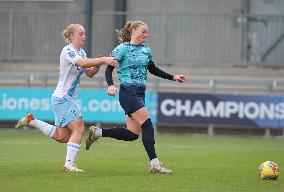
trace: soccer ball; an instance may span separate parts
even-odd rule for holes
[[[266,180],[276,180],[278,178],[279,174],[279,168],[277,164],[271,161],[266,161],[262,163],[261,164],[259,167],[258,171],[258,175],[261,179]]]

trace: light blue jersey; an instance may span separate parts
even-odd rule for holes
[[[136,83],[142,84],[146,84],[147,74],[147,67],[149,63],[150,60],[152,60],[152,54],[150,48],[145,44],[135,45],[128,42],[126,42],[119,45],[112,51],[111,56],[115,57],[119,64],[117,68],[118,76],[119,74],[119,79],[121,83],[131,84]]]

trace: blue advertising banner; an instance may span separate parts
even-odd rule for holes
[[[54,121],[54,115],[50,107],[50,98],[53,92],[53,89],[47,88],[16,88],[0,87],[0,120],[17,120],[24,115],[28,111],[33,113],[38,119],[50,121]],[[125,120],[125,116],[124,112],[119,103],[118,94],[114,97],[108,96],[105,89],[101,90],[97,89],[79,89],[77,104],[81,110],[83,117],[84,121],[91,122],[106,122],[123,123]],[[146,106],[150,113],[156,115],[156,105],[152,103],[156,103],[156,94],[152,94],[146,91]],[[153,123],[155,123],[157,118],[153,117]],[[151,99],[151,95],[152,95],[153,99]]]
[[[273,128],[284,127],[284,96],[271,96],[249,95],[214,94],[186,94],[164,93],[158,93],[158,115],[157,119],[159,123],[192,124],[214,124],[246,126],[269,127]]]

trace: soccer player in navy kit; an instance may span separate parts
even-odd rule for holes
[[[172,170],[167,170],[157,157],[154,146],[155,142],[154,135],[154,129],[148,112],[145,106],[145,95],[147,74],[147,70],[152,74],[159,77],[170,80],[177,81],[181,83],[186,81],[186,77],[183,75],[176,75],[174,76],[167,73],[155,66],[150,48],[145,44],[148,34],[148,27],[143,21],[129,21],[119,32],[119,38],[121,43],[112,51],[111,56],[115,57],[119,64],[117,70],[120,82],[119,99],[120,103],[126,114],[126,123],[127,129],[121,128],[100,129],[94,126],[90,127],[89,136],[86,142],[86,148],[88,151],[92,143],[100,137],[110,137],[118,140],[131,141],[136,140],[141,132],[142,130],[142,141],[150,161],[150,173],[172,174]],[[108,94],[112,96],[117,92],[117,88],[114,85],[112,78],[112,72],[114,67],[108,65],[105,74],[108,87]]]
[[[60,64],[59,71],[60,69],[59,79],[56,88],[53,93],[51,99],[51,106],[55,116],[55,126],[39,120],[34,117],[32,113],[28,113],[18,121],[16,128],[21,128],[27,126],[31,126],[37,128],[49,137],[61,143],[67,143],[67,151],[65,164],[63,166],[62,170],[68,172],[84,172],[84,170],[78,168],[75,164],[76,157],[80,149],[80,145],[85,129],[80,110],[76,105],[77,91],[79,84],[81,75],[85,72],[85,75],[91,78],[99,71],[100,65],[107,64],[114,67],[118,64],[113,57],[87,58],[85,52],[82,48],[86,39],[84,27],[79,24],[70,24],[62,33],[62,35],[67,44],[61,51],[60,60]]]

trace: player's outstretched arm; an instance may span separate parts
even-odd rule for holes
[[[173,80],[174,77],[173,75],[167,73],[156,66],[153,61],[150,61],[148,66],[147,67],[148,71],[152,74],[159,77],[170,80]]]
[[[85,71],[86,76],[91,78],[96,74],[97,74],[100,69],[101,65],[102,64],[98,65],[97,65],[93,67],[89,68],[88,67]],[[98,58],[105,57],[105,56],[100,54],[98,57]]]
[[[177,81],[181,83],[185,82],[187,79],[184,75],[175,75],[173,78],[173,80]]]
[[[86,76],[91,78],[96,74],[97,74],[99,70],[101,65],[96,65],[95,67],[87,68],[85,72]]]
[[[117,89],[114,84],[113,81],[112,74],[114,67],[109,65],[109,67],[108,65],[105,72],[105,76],[108,87],[107,91],[108,93],[108,95],[113,96],[116,94],[117,90]]]
[[[153,61],[150,61],[148,66],[147,67],[147,68],[151,74],[152,74],[159,77],[170,80],[177,81],[181,83],[186,81],[188,79],[183,75],[176,75],[174,76],[160,69],[155,65]]]
[[[117,66],[117,62],[115,58],[113,57],[101,57],[97,58],[87,58],[85,59],[81,58],[76,61],[76,65],[80,66],[81,67],[88,68],[93,67],[104,64],[107,64],[112,66],[115,67]]]

